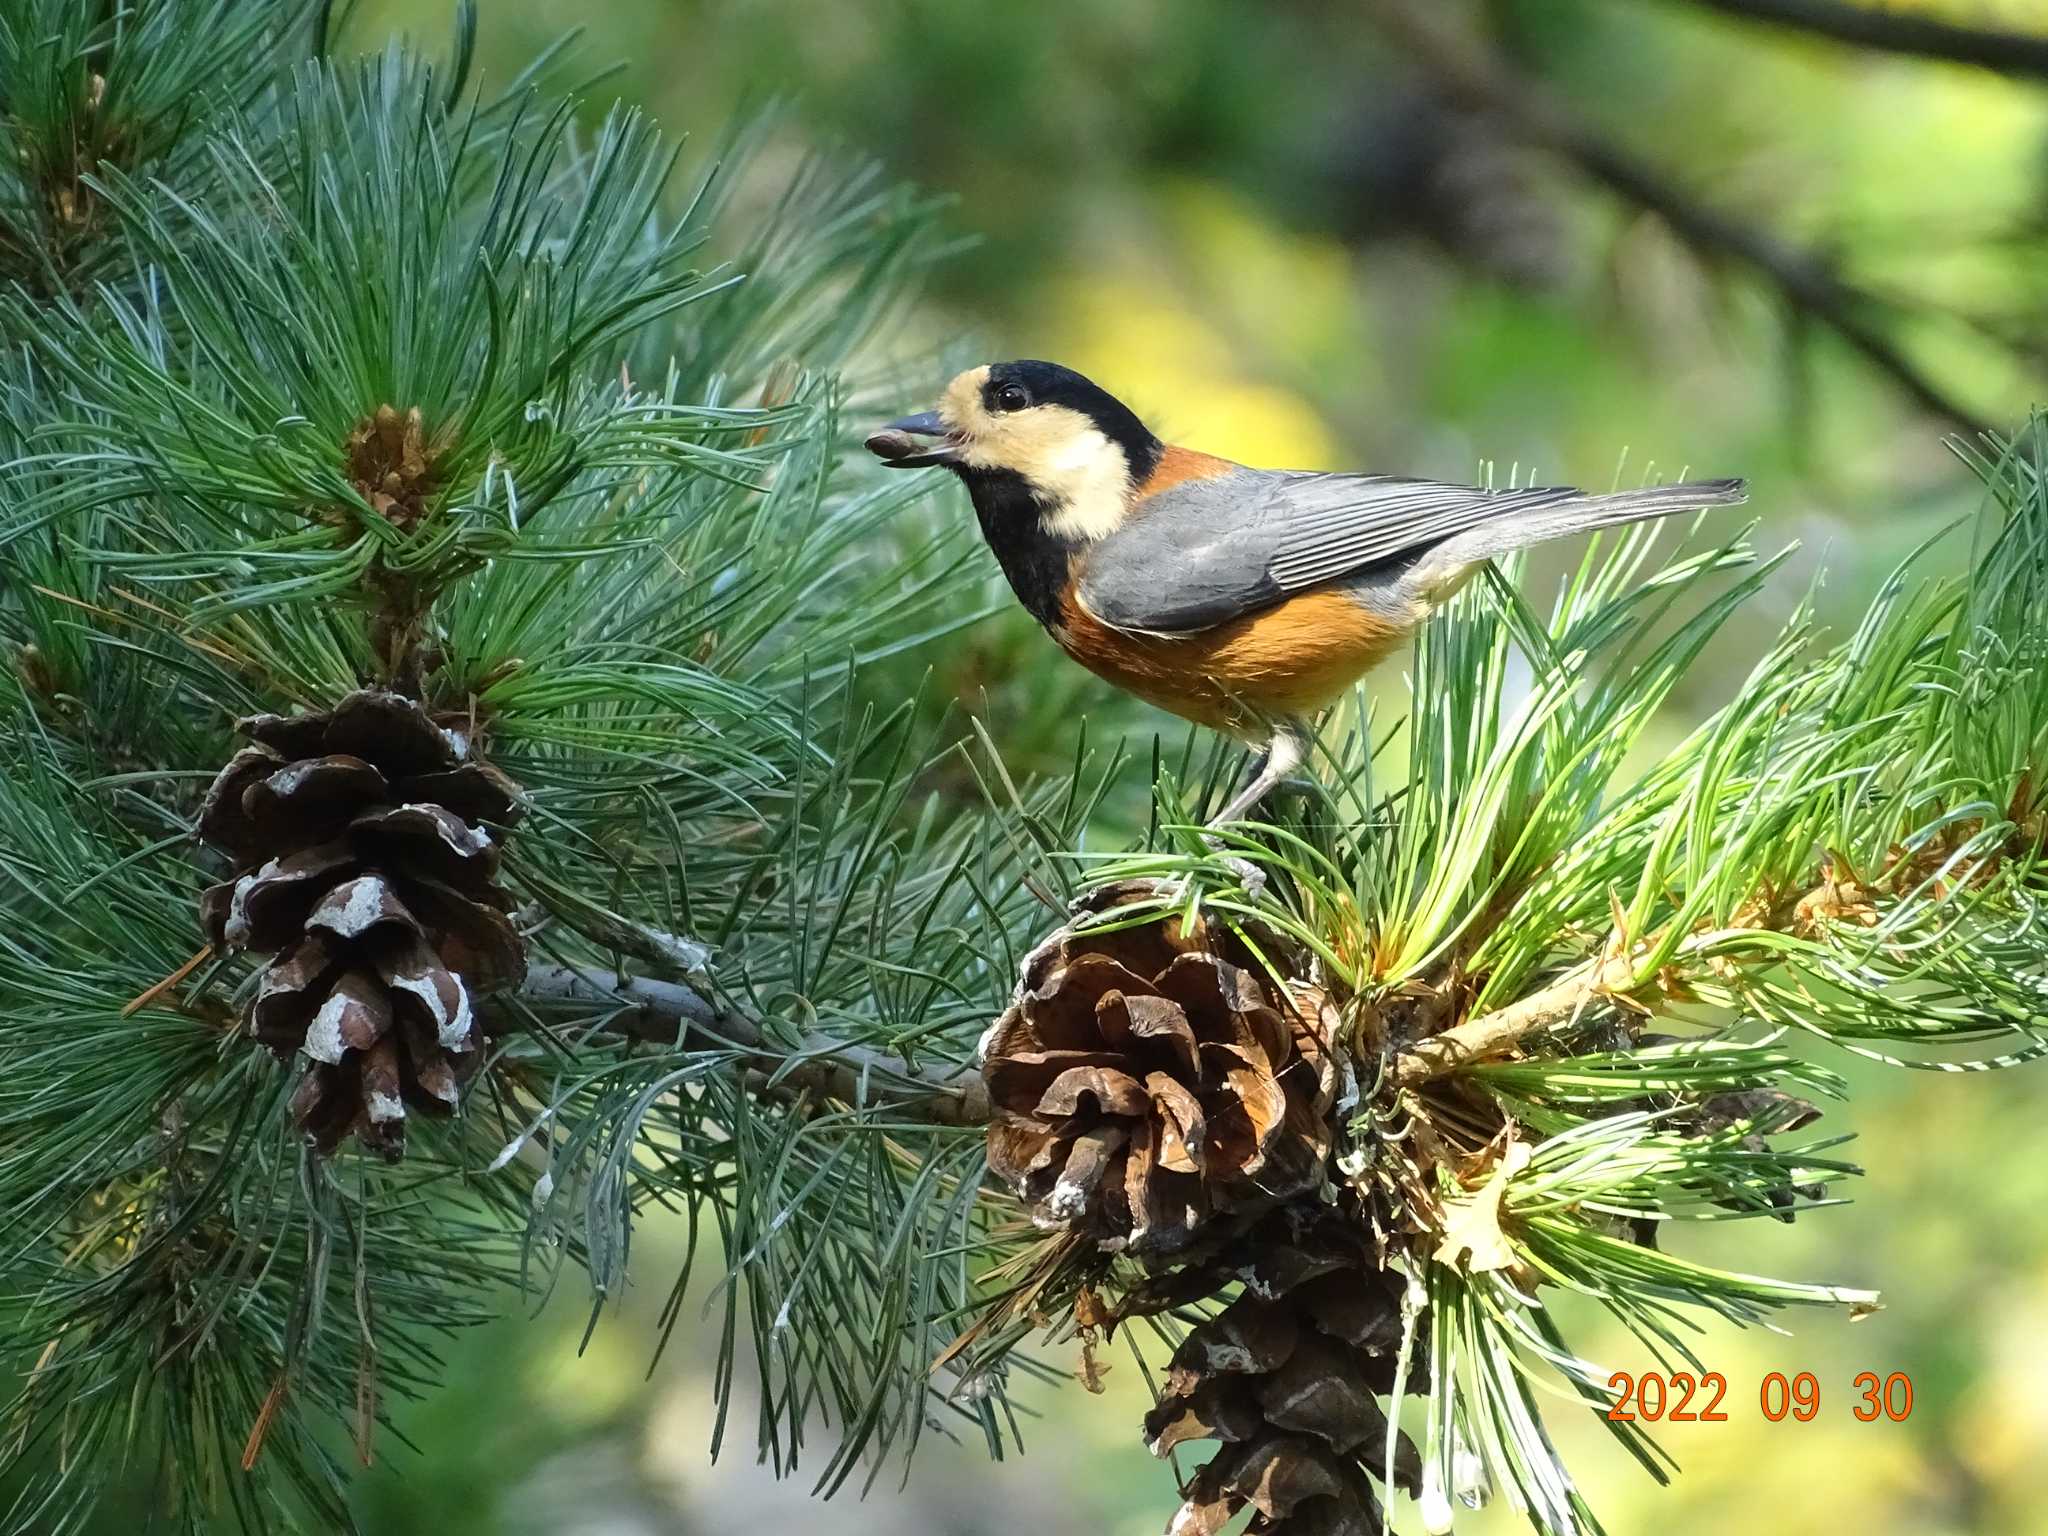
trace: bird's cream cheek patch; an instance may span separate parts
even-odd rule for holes
[[[988,419],[981,405],[981,392],[990,370],[985,365],[961,373],[950,382],[943,394],[939,408],[941,419],[949,429],[972,438],[986,431]]]
[[[1062,536],[1089,539],[1104,537],[1122,523],[1127,510],[1130,487],[1130,474],[1122,452],[1091,426],[1050,454],[1037,480],[1049,491],[1056,504],[1044,520],[1049,531]]]

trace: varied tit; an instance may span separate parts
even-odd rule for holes
[[[893,468],[943,465],[965,482],[984,535],[1020,601],[1072,658],[1118,686],[1172,712],[1267,748],[1258,773],[1215,821],[1237,820],[1305,759],[1311,718],[1396,647],[1485,560],[1554,538],[1745,500],[1741,480],[1698,481],[1603,495],[1562,487],[1499,491],[1382,475],[1262,470],[1160,441],[1128,407],[1070,368],[1025,359],[974,368],[951,381],[936,411],[897,420],[868,438],[866,447]]]

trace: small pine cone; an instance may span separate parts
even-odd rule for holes
[[[1751,1129],[1739,1139],[1744,1150],[1761,1154],[1770,1151],[1768,1136],[1796,1131],[1821,1118],[1820,1108],[1809,1101],[1769,1087],[1710,1095],[1688,1110],[1674,1117],[1671,1124],[1691,1135],[1713,1135],[1741,1122],[1746,1120],[1769,1130]],[[1792,1223],[1798,1203],[1824,1198],[1825,1184],[1787,1184],[1763,1191],[1781,1222]],[[1717,1202],[1730,1209],[1741,1210],[1748,1208],[1740,1201]]]
[[[1638,1108],[1666,1111],[1665,1126],[1682,1134],[1701,1136],[1717,1134],[1743,1120],[1753,1125],[1738,1141],[1743,1150],[1760,1154],[1770,1151],[1769,1137],[1801,1130],[1821,1117],[1822,1111],[1812,1102],[1772,1087],[1716,1093],[1690,1102],[1671,1096],[1643,1100]],[[1792,1223],[1799,1202],[1823,1199],[1827,1190],[1823,1183],[1786,1184],[1761,1191],[1781,1221]],[[1657,1247],[1658,1221],[1635,1217],[1629,1224],[1636,1241],[1648,1247]],[[1644,1032],[1635,1042],[1644,1048],[1683,1044],[1683,1037]],[[1742,1211],[1754,1208],[1745,1200],[1731,1199],[1714,1202],[1728,1209]]]
[[[327,1152],[353,1132],[365,1146],[394,1158],[402,1152],[407,1110],[446,1115],[481,1056],[475,994],[514,983],[525,973],[524,943],[507,917],[512,901],[497,880],[499,849],[488,825],[509,829],[523,813],[517,786],[501,772],[475,759],[465,738],[436,724],[419,704],[390,692],[364,689],[322,714],[246,718],[238,728],[252,740],[218,775],[201,806],[199,835],[234,860],[235,874],[202,897],[202,919],[217,948],[270,955],[244,1018],[248,1033],[285,1060],[302,1053],[309,1065],[292,1098],[294,1120]]]
[[[436,489],[435,450],[425,437],[421,410],[415,407],[403,413],[386,403],[358,422],[344,443],[345,470],[356,489],[380,514],[402,527],[411,527],[424,516],[427,501]]]
[[[1183,1488],[1184,1502],[1168,1527],[1169,1536],[1215,1536],[1249,1504],[1257,1511],[1247,1529],[1255,1536],[1367,1536],[1382,1529],[1375,1479],[1383,1472],[1390,1426],[1377,1399],[1394,1391],[1402,1326],[1399,1277],[1377,1267],[1360,1235],[1328,1207],[1300,1206],[1270,1214],[1233,1243],[1208,1271],[1213,1283],[1241,1282],[1238,1297],[1187,1335],[1172,1359],[1163,1396],[1144,1421],[1147,1447],[1162,1458],[1188,1440],[1216,1439],[1222,1448]],[[1411,1495],[1419,1488],[1420,1461],[1403,1435],[1395,1445],[1395,1478]],[[1408,1390],[1421,1390],[1428,1371],[1412,1360]]]
[[[983,1043],[983,1071],[995,1112],[988,1138],[989,1166],[1031,1204],[1039,1224],[1090,1232],[1103,1250],[1156,1255],[1183,1249],[1213,1213],[1250,1213],[1314,1187],[1324,1178],[1335,1089],[1335,1010],[1317,987],[1277,984],[1238,932],[1198,918],[1185,930],[1177,914],[1118,929],[1068,927],[1033,954],[1014,1000]],[[1151,887],[1120,886],[1097,892],[1090,909],[1100,913],[1149,893]],[[1273,964],[1285,967],[1296,958],[1279,936],[1260,930],[1255,941]]]

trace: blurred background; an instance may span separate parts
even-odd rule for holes
[[[1726,699],[1778,621],[1826,568],[1819,609],[1839,626],[1909,549],[1977,504],[1944,436],[2013,422],[2040,397],[2048,305],[2048,49],[2048,2],[2023,0],[1871,0],[1875,47],[1743,14],[1841,8],[1716,0],[1130,0],[969,6],[953,0],[489,0],[479,57],[499,83],[571,25],[597,102],[621,93],[690,138],[690,164],[706,165],[737,118],[776,108],[739,195],[763,199],[810,157],[883,169],[951,200],[943,222],[958,244],[876,365],[920,409],[950,363],[1024,354],[1067,361],[1133,403],[1164,436],[1260,464],[1607,482],[1694,472],[1749,476],[1761,548],[1800,542],[1754,623],[1737,627],[1694,675],[1670,728]],[[1554,1426],[1610,1532],[2002,1536],[2048,1530],[2048,1236],[2040,1219],[2043,1068],[1968,1079],[1850,1067],[1858,1097],[1826,1123],[1857,1133],[1855,1203],[1781,1227],[1712,1228],[1670,1240],[1712,1263],[1886,1289],[1887,1309],[1863,1321],[1793,1316],[1791,1335],[1713,1329],[1697,1347],[1728,1379],[1728,1422],[1665,1431],[1684,1473],[1659,1491],[1586,1412],[1559,1401]],[[452,1345],[450,1387],[411,1412],[359,1492],[363,1527],[384,1536],[672,1536],[703,1531],[1154,1533],[1172,1504],[1169,1475],[1138,1444],[1144,1372],[1116,1354],[1102,1392],[1029,1390],[1028,1458],[992,1466],[983,1448],[927,1435],[908,1484],[895,1464],[826,1505],[755,1466],[745,1394],[710,1459],[719,1297],[694,1297],[668,1357],[647,1375],[677,1234],[650,1226],[634,1259],[641,1286],[582,1342],[588,1310],[573,1293]],[[993,718],[1024,768],[1068,765],[1081,718],[1096,738],[1183,740],[1169,721],[1111,697],[1013,614],[981,623],[939,658],[935,694]],[[445,0],[368,0],[355,14],[359,42],[396,30],[445,46]],[[1757,1404],[1764,1375],[1813,1371],[1823,1399],[1812,1423],[1768,1423]],[[1854,1375],[1907,1373],[1914,1398],[1905,1422],[1856,1420]],[[1598,1316],[1569,1319],[1589,1352],[1621,1369],[1649,1364]],[[1499,1507],[1470,1522],[1486,1533],[1522,1528]]]

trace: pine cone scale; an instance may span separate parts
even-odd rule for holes
[[[416,1011],[424,1015],[436,1044],[445,1049],[466,1050],[473,1047],[475,1020],[469,994],[460,977],[443,966],[422,937],[415,935],[408,944],[378,960],[379,975],[397,1002],[411,1001]]]
[[[329,881],[353,868],[353,854],[344,844],[326,843],[268,862],[236,883],[217,940],[228,947],[270,951],[284,946],[303,926]]]
[[[1385,1355],[1397,1347],[1402,1327],[1398,1311],[1388,1306],[1384,1298],[1341,1277],[1310,1282],[1302,1286],[1296,1298],[1320,1330],[1368,1354]]]
[[[1176,1069],[1190,1078],[1198,1078],[1201,1071],[1200,1045],[1182,1010],[1172,1000],[1148,991],[1141,993],[1133,989],[1108,992],[1096,1009],[1100,1036],[1118,1049],[1129,1049],[1133,1042],[1164,1047],[1171,1055],[1170,1069]]]
[[[202,800],[196,827],[202,840],[239,856],[261,848],[242,808],[244,795],[254,784],[267,778],[283,760],[275,751],[259,744],[240,749],[214,780]]]
[[[1063,1166],[1048,1198],[1048,1206],[1066,1220],[1083,1213],[1095,1197],[1116,1163],[1116,1154],[1124,1149],[1130,1138],[1127,1126],[1113,1124],[1096,1127],[1077,1136],[1072,1143]]]
[[[1233,1442],[1243,1441],[1257,1433],[1264,1422],[1256,1396],[1241,1383],[1220,1377],[1197,1383],[1184,1394],[1166,1400],[1147,1415],[1144,1427],[1146,1445],[1153,1454],[1163,1458],[1184,1442],[1205,1439]]]
[[[1089,1105],[1097,1116],[1133,1117],[1145,1113],[1151,1102],[1146,1086],[1113,1065],[1077,1065],[1062,1070],[1041,1096],[1034,1110],[1039,1116],[1062,1118],[1082,1114]]]
[[[1263,1374],[1277,1369],[1295,1352],[1299,1339],[1299,1328],[1290,1309],[1252,1296],[1241,1296],[1208,1322],[1194,1330],[1176,1352],[1168,1376],[1168,1390],[1175,1393],[1193,1392],[1206,1378],[1220,1373]]]
[[[397,929],[417,936],[423,931],[418,921],[381,874],[362,874],[326,890],[303,923],[309,931],[324,932],[340,940],[358,940],[380,929]]]
[[[490,991],[516,985],[525,973],[525,943],[501,908],[509,908],[509,901],[494,886],[484,898],[478,899],[424,876],[411,884],[412,906],[434,938],[444,965],[466,977],[475,990]]]
[[[323,841],[340,835],[360,807],[373,803],[390,791],[385,779],[372,765],[358,758],[338,755],[291,763],[250,784],[241,796],[241,806],[255,842],[265,846],[310,834]]]
[[[1143,1090],[1157,1110],[1160,1136],[1157,1158],[1159,1166],[1171,1172],[1197,1174],[1203,1171],[1207,1138],[1207,1120],[1199,1100],[1176,1080],[1161,1071],[1147,1075]]]
[[[472,825],[487,824],[507,829],[517,824],[525,815],[519,788],[506,774],[490,765],[472,760],[451,769],[416,774],[403,782],[409,800],[441,807]]]
[[[367,810],[357,814],[348,825],[352,838],[368,857],[380,857],[401,862],[445,883],[487,885],[496,875],[500,854],[489,834],[439,805],[410,802],[393,808]]]
[[[349,971],[341,976],[309,1020],[301,1048],[311,1060],[338,1066],[350,1049],[362,1050],[375,1043],[389,1028],[390,1014],[382,996],[371,981],[359,972]]]
[[[1168,1526],[1167,1536],[1216,1536],[1226,1528],[1243,1507],[1242,1501],[1233,1497],[1220,1474],[1205,1466],[1198,1470],[1184,1491],[1184,1502]]]
[[[1385,1420],[1375,1401],[1350,1372],[1350,1355],[1312,1333],[1303,1339],[1290,1357],[1265,1381],[1257,1399],[1267,1421],[1280,1427],[1312,1434],[1340,1451],[1350,1451],[1371,1439],[1384,1440]]]
[[[1268,1521],[1282,1521],[1306,1500],[1338,1498],[1347,1492],[1347,1480],[1323,1450],[1310,1441],[1298,1437],[1274,1435],[1221,1454],[1224,1480]]]
[[[988,1082],[993,1102],[1020,1115],[1037,1117],[1042,1102],[1061,1078],[1070,1071],[1116,1068],[1123,1059],[1107,1051],[1033,1051],[1021,1052],[1003,1059],[988,1072]]]

